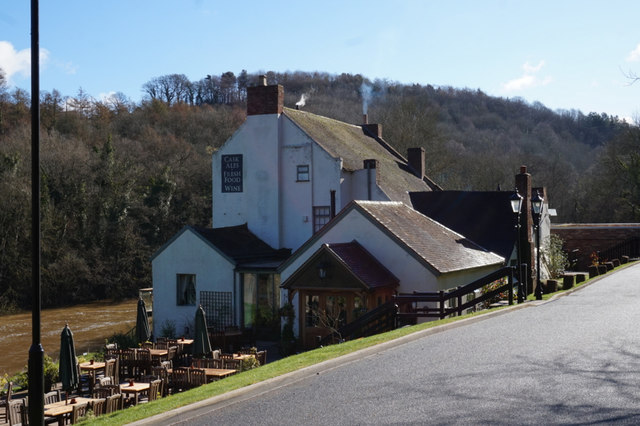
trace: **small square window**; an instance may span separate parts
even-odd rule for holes
[[[195,274],[177,274],[177,293],[176,304],[180,306],[185,305],[196,305],[196,278]]]
[[[309,177],[309,165],[298,165],[297,168],[297,181],[300,182],[305,182],[310,180]]]

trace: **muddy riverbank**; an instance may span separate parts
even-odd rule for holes
[[[137,301],[133,299],[116,303],[108,301],[103,301],[63,308],[43,310],[41,314],[41,340],[45,353],[54,359],[58,359],[60,344],[60,334],[67,322],[74,335],[76,350],[78,354],[99,349],[104,343],[106,338],[116,333],[126,332],[135,326]],[[31,311],[12,315],[0,316],[0,375],[5,373],[14,374],[26,366],[28,359],[28,352],[32,342],[32,336]]]

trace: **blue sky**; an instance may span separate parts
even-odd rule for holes
[[[640,116],[640,82],[630,86],[625,73],[640,73],[640,2],[627,0],[533,1],[482,0],[478,1],[384,0],[265,1],[154,0],[66,1],[40,0],[41,90],[57,89],[64,95],[75,96],[80,89],[96,98],[120,91],[136,102],[142,98],[142,85],[155,77],[173,73],[184,74],[192,81],[229,71],[322,71],[338,74],[344,72],[405,83],[479,89],[490,95],[538,101],[553,109],[578,109],[585,113],[596,111],[634,120]],[[0,0],[0,64],[13,86],[29,89],[30,1]]]

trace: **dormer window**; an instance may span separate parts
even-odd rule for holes
[[[298,165],[297,168],[297,182],[306,182],[310,180],[309,177],[309,165]]]

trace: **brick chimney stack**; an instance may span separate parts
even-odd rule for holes
[[[418,178],[422,179],[425,175],[425,150],[421,146],[416,148],[409,148],[407,157],[409,166],[413,169],[414,173]]]
[[[258,76],[258,86],[247,87],[247,115],[280,114],[283,112],[284,102],[284,88],[280,85],[274,85],[268,86],[265,75]]]

